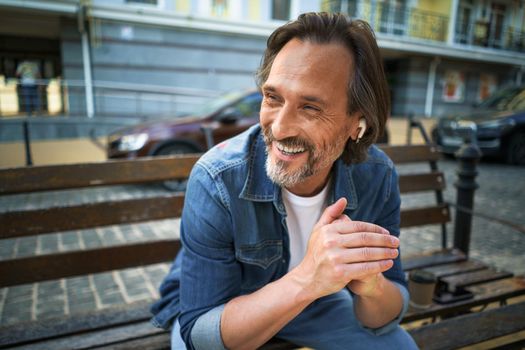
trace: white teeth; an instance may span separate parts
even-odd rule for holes
[[[279,143],[277,143],[277,148],[281,151],[286,153],[293,154],[304,152],[305,150],[304,148],[296,147],[288,147],[283,145]]]

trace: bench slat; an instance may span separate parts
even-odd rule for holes
[[[112,160],[104,162],[62,165],[40,166],[6,169],[0,170],[0,194],[10,194],[78,188],[122,184],[131,184],[162,181],[177,178],[184,178],[188,177],[193,165],[201,155],[175,155],[173,156],[139,158],[135,160]]]
[[[436,266],[424,268],[424,270],[433,273],[437,278],[442,277],[454,275],[463,273],[476,271],[486,269],[487,265],[481,261],[469,259],[470,260],[455,263]]]
[[[393,146],[383,145],[380,148],[387,154],[396,165],[402,164],[422,162],[429,161],[435,161],[439,160],[441,156],[439,152],[435,146],[427,145],[406,145],[402,146],[398,145]]]
[[[458,275],[454,275],[446,277],[441,278],[442,281],[446,283],[452,288],[463,287],[476,284],[492,281],[509,277],[513,275],[512,273],[505,271],[498,271],[492,268],[488,268],[482,270],[465,273]]]
[[[444,250],[430,251],[424,253],[407,256],[402,258],[402,265],[404,271],[409,271],[415,269],[419,269],[434,266],[442,265],[451,263],[462,262],[466,260],[467,258],[465,254],[457,249],[448,249]]]
[[[123,339],[118,341],[118,343],[110,343],[104,346],[97,346],[96,349],[99,350],[127,350],[132,349],[149,350],[170,349],[171,344],[169,332],[164,332],[162,333],[155,333],[146,335],[141,338]]]
[[[475,344],[519,331],[525,329],[525,303],[518,303],[495,309],[488,310],[481,313],[476,313],[453,318],[411,330],[409,332],[421,349],[431,350],[446,349],[452,349]]]
[[[141,322],[132,323],[113,327],[108,329],[94,330],[86,330],[85,332],[63,336],[55,339],[49,339],[30,344],[24,345],[9,349],[26,350],[44,350],[67,349],[75,350],[86,349],[90,349],[113,345],[122,342],[144,339],[150,337],[166,333],[164,330],[156,328],[148,322],[140,321]],[[168,341],[163,348],[169,348],[169,336],[165,337]]]
[[[401,218],[400,227],[403,228],[415,226],[421,226],[425,225],[446,223],[450,221],[450,212],[449,208],[447,204],[441,204],[441,205],[419,208],[401,209]]]
[[[31,257],[0,261],[0,287],[62,278],[89,274],[166,262],[174,259],[180,247],[180,240],[161,240],[99,248],[95,249],[36,256]]]
[[[100,310],[78,313],[54,319],[52,323],[48,319],[31,321],[5,326],[0,334],[0,348],[11,345],[29,343],[49,338],[55,338],[72,334],[82,333],[89,330],[94,330],[108,328],[124,324],[142,321],[147,322],[151,317],[149,310],[151,302],[141,301],[136,303],[113,306],[109,308]]]
[[[0,213],[0,239],[35,235],[40,234],[113,225],[124,224],[180,217],[184,200],[184,195],[180,193],[169,196],[155,197],[84,204],[65,207],[56,207],[33,210]]]
[[[446,185],[445,184],[445,178],[442,172],[430,172],[432,173],[416,174],[407,174],[399,175],[399,180],[400,192],[404,194],[409,193],[425,191],[440,190],[444,190]]]
[[[474,294],[473,298],[465,300],[453,302],[448,304],[439,304],[435,303],[427,309],[421,310],[415,310],[409,309],[402,321],[404,323],[431,317],[450,314],[459,311],[466,311],[473,307],[522,295],[525,295],[525,277],[521,276],[508,278],[470,286],[466,288]]]

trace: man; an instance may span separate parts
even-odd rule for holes
[[[396,173],[391,161],[372,144],[384,128],[389,109],[388,91],[376,42],[369,26],[361,21],[348,21],[342,14],[308,13],[276,30],[270,37],[258,78],[263,97],[259,125],[211,150],[200,159],[190,175],[181,225],[182,249],[161,288],[162,299],[153,307],[154,323],[165,328],[172,326],[172,346],[176,348],[181,336],[187,347],[193,349],[255,349],[275,336],[303,346],[319,349],[416,348],[411,338],[397,324],[407,308],[408,296],[398,253],[399,239],[400,201]]]
[[[36,80],[40,78],[40,71],[38,62],[29,60],[24,60],[17,66],[16,75],[20,80],[20,93],[21,91],[23,109],[30,115],[34,111],[37,115],[40,110],[40,98],[37,83],[36,85]]]

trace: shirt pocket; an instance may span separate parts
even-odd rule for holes
[[[242,244],[236,251],[236,258],[241,262],[246,264],[255,265],[263,269],[267,269],[271,264],[281,259],[283,255],[283,240],[265,240],[254,244]]]
[[[272,281],[280,270],[283,257],[283,240],[265,240],[258,243],[241,245],[236,251],[236,255],[237,259],[241,264],[242,277],[241,288],[243,294],[251,293],[261,288]]]

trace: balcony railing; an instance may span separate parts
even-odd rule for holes
[[[348,1],[347,6],[341,5],[342,1],[328,1],[326,8],[336,12],[346,12],[350,17],[363,19],[369,23],[377,34],[379,33],[404,37],[421,39],[444,42],[447,38],[448,23],[449,19],[447,16],[414,8],[408,8],[405,6],[387,2],[373,1]]]
[[[408,39],[420,39],[445,43],[448,36],[449,17],[441,14],[408,7],[402,3],[371,0],[339,1],[332,0],[325,3],[325,9],[336,12],[346,12],[350,17],[363,19],[369,23],[377,34],[391,35]],[[511,27],[504,27],[497,29],[489,23],[479,21],[474,23],[456,23],[455,29],[455,43],[482,47],[486,47],[519,52],[525,52],[525,32],[518,31]]]
[[[455,43],[470,45],[492,48],[521,52],[525,52],[525,32],[515,30],[514,28],[510,27],[503,28],[498,30],[488,22],[482,21],[478,21],[473,23],[465,23],[459,22],[456,27],[455,38]]]

